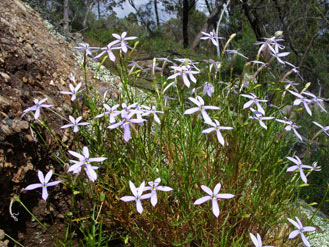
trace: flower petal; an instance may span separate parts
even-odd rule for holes
[[[143,211],[143,207],[141,201],[141,200],[136,200],[136,206],[137,210],[141,215]]]
[[[212,211],[214,215],[218,218],[219,214],[219,208],[217,199],[212,199]]]
[[[51,170],[46,174],[44,183],[47,184],[51,178],[53,174],[53,171]]]
[[[198,199],[194,202],[194,205],[199,205],[207,201],[212,199],[211,196],[205,196],[203,197],[202,197]]]
[[[121,197],[120,200],[127,202],[128,201],[134,201],[136,198],[133,196],[123,196],[125,197]]]
[[[47,187],[42,187],[42,197],[44,201],[45,199],[45,202],[48,196],[48,194]]]
[[[44,176],[42,172],[39,170],[38,171],[38,177],[41,184],[44,184],[45,182]]]
[[[208,187],[204,185],[201,185],[201,189],[209,195],[212,196],[213,195],[213,191]]]
[[[28,185],[24,190],[32,190],[43,187],[43,184],[39,183],[35,183],[35,184]]]

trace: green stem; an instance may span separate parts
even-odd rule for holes
[[[322,206],[325,201],[326,198],[329,191],[329,186],[328,184],[325,194],[316,210],[312,216],[310,220],[311,222],[314,217],[318,212]]]
[[[5,232],[5,236],[14,242],[16,242],[14,243],[20,246],[23,247],[25,246],[23,245],[13,238],[7,234]]]
[[[46,230],[47,230],[47,227],[40,221],[39,220],[34,214],[30,211],[29,210],[23,203],[18,196],[14,196],[14,200],[15,200],[21,204],[24,208],[32,217],[34,219]]]

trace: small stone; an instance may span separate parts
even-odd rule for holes
[[[0,130],[5,136],[9,136],[13,134],[13,131],[6,125],[2,125],[0,129]]]
[[[5,105],[6,106],[10,106],[11,105],[10,101],[5,98],[4,97],[0,95],[0,104],[1,106]]]
[[[24,137],[26,138],[28,142],[33,142],[34,141],[33,137],[29,134],[28,134]]]
[[[19,133],[23,130],[27,130],[29,127],[29,125],[27,121],[16,120],[16,118],[13,123],[13,127],[12,125],[13,130],[17,133]]]
[[[5,233],[1,228],[0,230],[0,240],[4,239],[5,235]]]
[[[63,87],[66,83],[61,77],[60,80],[61,85],[63,85]]]
[[[9,80],[11,79],[9,75],[3,72],[0,72],[0,75],[4,78],[5,82],[11,81]]]

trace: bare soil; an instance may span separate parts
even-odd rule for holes
[[[56,241],[53,236],[64,239],[66,228],[64,227],[65,215],[70,209],[70,191],[63,185],[50,188],[50,196],[45,203],[41,198],[41,194],[39,190],[27,191],[22,190],[29,184],[37,182],[37,169],[46,172],[52,168],[56,173],[62,170],[54,156],[58,147],[56,140],[38,124],[35,123],[31,114],[27,114],[23,119],[21,117],[23,110],[33,105],[33,99],[39,99],[48,98],[47,103],[55,105],[55,111],[65,116],[71,111],[70,97],[62,95],[58,91],[68,91],[69,79],[70,72],[73,72],[78,80],[82,78],[80,67],[76,62],[73,50],[74,44],[57,38],[50,34],[39,14],[28,8],[19,0],[0,0],[0,132],[0,229],[26,246],[53,246]],[[71,141],[59,127],[65,124],[57,115],[50,111],[42,109],[41,119],[57,134],[69,148]],[[17,217],[18,221],[14,220],[9,209],[14,195],[17,195],[26,206],[41,221],[51,227],[47,232],[36,222],[18,202],[12,203],[12,213],[19,213]],[[5,238],[0,241],[0,246],[6,246]],[[31,122],[35,127],[31,129]]]

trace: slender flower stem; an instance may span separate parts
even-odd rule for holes
[[[316,210],[313,214],[311,218],[310,219],[311,222],[314,217],[318,212],[321,208],[324,203],[326,198],[329,191],[329,184],[328,184],[325,194]]]
[[[40,221],[39,220],[34,214],[30,211],[29,210],[23,203],[18,196],[14,196],[14,200],[15,200],[21,204],[24,208],[32,217],[34,219],[46,230],[47,230],[47,227]]]
[[[5,233],[5,236],[11,240],[16,244],[22,247],[24,247],[24,245],[23,245],[9,235]]]

